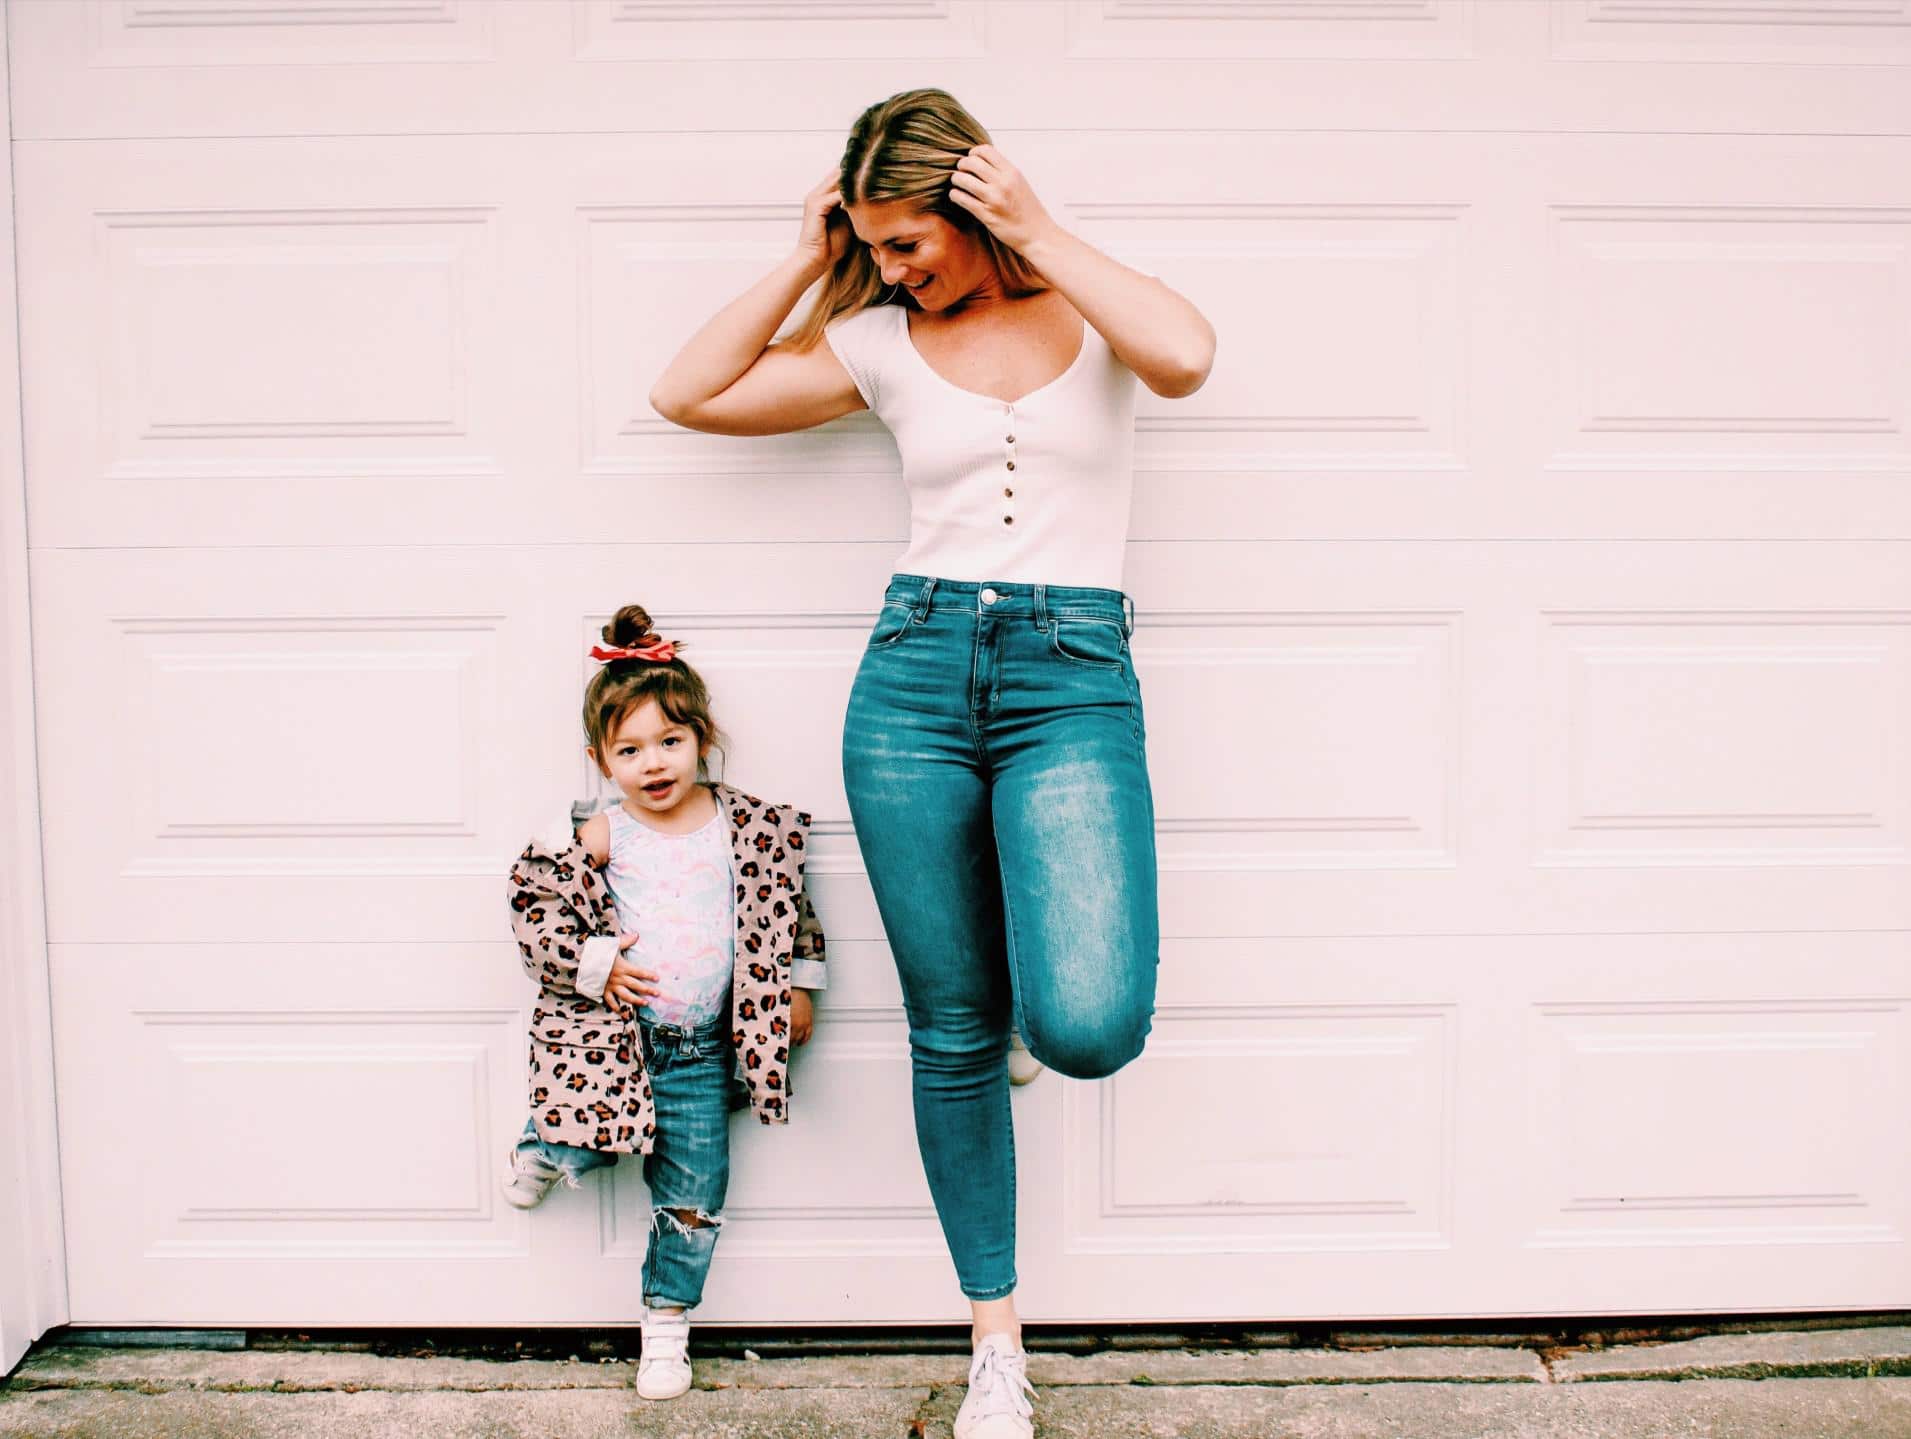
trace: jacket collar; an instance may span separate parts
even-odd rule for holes
[[[553,856],[561,855],[565,850],[581,844],[576,835],[576,827],[591,816],[616,805],[619,801],[614,797],[594,795],[574,800],[566,813],[556,814],[536,831],[533,837],[536,844]],[[729,784],[718,781],[711,785],[719,812],[730,824],[733,831],[736,827],[734,816],[737,808],[760,809],[761,804]]]

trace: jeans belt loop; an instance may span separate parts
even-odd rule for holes
[[[1046,606],[1046,585],[1038,583],[1033,586],[1033,597],[1037,632],[1047,634],[1049,624]]]
[[[1134,625],[1134,606],[1132,598],[1124,592],[1121,596],[1124,614],[1125,636],[1132,636]]]
[[[937,583],[937,577],[927,577],[914,605],[913,621],[919,624],[925,620],[930,611],[933,593]]]

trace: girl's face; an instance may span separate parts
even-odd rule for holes
[[[613,733],[606,737],[604,756],[591,755],[602,771],[614,780],[631,806],[660,818],[670,815],[695,794],[698,767],[703,755],[695,729],[668,719],[655,699],[648,699],[624,716]]]
[[[867,245],[885,283],[905,287],[923,310],[943,310],[980,289],[998,282],[987,251],[976,240],[939,215],[920,211],[912,201],[863,202],[845,207],[858,240]]]

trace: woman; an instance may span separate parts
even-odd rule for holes
[[[903,92],[868,109],[853,126],[841,163],[807,196],[797,250],[706,324],[672,362],[649,395],[656,411],[691,430],[745,436],[801,430],[867,407],[895,432],[911,499],[911,542],[890,584],[851,692],[843,745],[845,783],[858,840],[899,971],[910,1026],[918,1145],[962,1288],[972,1305],[975,1352],[956,1439],[1030,1435],[1032,1413],[1014,1302],[1014,1170],[1005,1055],[1013,1025],[1037,1059],[1075,1078],[1107,1076],[1140,1052],[1152,1015],[1157,949],[1153,816],[1139,694],[1128,645],[1133,611],[1120,585],[1132,486],[1133,381],[1167,398],[1189,395],[1205,381],[1216,345],[1212,327],[1186,299],[1060,228],[983,128],[944,91]],[[800,296],[824,279],[813,308],[787,340],[770,343]]]

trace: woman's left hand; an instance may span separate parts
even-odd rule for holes
[[[976,145],[958,162],[952,177],[950,199],[976,217],[1003,243],[1018,251],[1057,227],[1037,197],[1027,179],[991,144]]]
[[[791,991],[791,1040],[797,1047],[806,1044],[811,1037],[813,1025],[813,1004],[809,991],[797,989]]]

